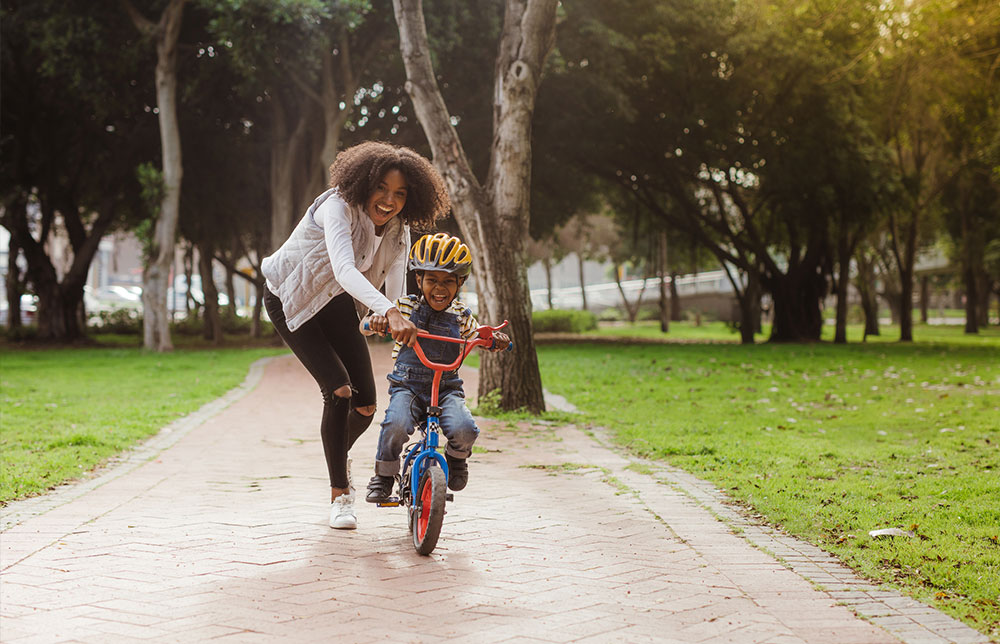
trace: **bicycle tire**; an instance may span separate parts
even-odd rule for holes
[[[413,498],[412,533],[414,547],[419,555],[429,555],[434,549],[439,538],[445,512],[446,494],[446,479],[442,469],[435,464],[427,468],[419,481],[417,493]]]

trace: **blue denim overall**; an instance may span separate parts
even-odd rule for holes
[[[434,371],[422,364],[414,349],[405,345],[400,348],[393,371],[388,375],[390,400],[382,425],[376,457],[376,474],[383,476],[395,476],[400,470],[399,458],[403,447],[416,424],[424,419],[429,405]],[[462,381],[455,370],[443,373],[441,381],[438,406],[442,409],[439,419],[442,432],[447,439],[446,454],[459,459],[468,458],[479,431],[466,404]],[[418,328],[435,335],[461,338],[461,328],[456,314],[446,311],[436,312],[421,297],[409,318]],[[462,349],[462,344],[421,339],[420,345],[429,360],[440,364],[451,364],[459,356]]]

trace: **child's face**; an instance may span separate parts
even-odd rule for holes
[[[375,190],[370,196],[366,205],[366,212],[379,230],[402,210],[406,202],[407,194],[407,185],[405,177],[399,169],[391,169],[383,176]]]
[[[459,278],[453,274],[443,271],[424,271],[416,275],[417,284],[426,300],[435,311],[443,311],[449,306],[456,296],[460,286]]]

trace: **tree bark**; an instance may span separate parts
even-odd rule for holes
[[[552,262],[551,257],[546,257],[541,260],[545,271],[547,291],[547,299],[548,309],[551,310],[554,308],[553,303],[553,296],[552,292],[553,288],[552,283]]]
[[[920,277],[920,309],[921,323],[927,324],[929,318],[928,316],[929,300],[930,295],[929,290],[929,278],[926,274]]]
[[[120,0],[140,31],[154,38],[157,55],[155,79],[161,145],[164,192],[154,230],[151,252],[143,273],[143,335],[145,348],[161,352],[173,350],[170,334],[167,296],[176,240],[183,170],[177,108],[176,88],[177,46],[186,0],[170,0],[156,25],[141,16],[128,0]]]
[[[641,306],[642,299],[645,289],[645,279],[643,285],[639,293],[634,306],[629,303],[622,284],[622,278],[623,270],[621,265],[615,265],[615,276],[616,284],[620,293],[630,323],[635,324],[639,310]]]
[[[203,338],[213,342],[214,345],[219,346],[223,343],[222,325],[218,302],[218,290],[213,279],[212,248],[207,243],[198,247],[199,255],[199,270],[204,298]]]
[[[834,344],[843,344],[847,342],[846,334],[847,318],[847,305],[851,252],[847,238],[847,231],[842,221],[838,233],[838,276],[837,280],[835,334]]]
[[[295,182],[298,166],[296,162],[300,157],[304,145],[308,122],[307,110],[300,110],[297,116],[293,127],[289,128],[289,117],[286,109],[279,97],[273,97],[272,102],[273,125],[272,131],[270,163],[271,223],[270,250],[277,250],[293,230],[300,197],[295,188]]]
[[[19,329],[22,325],[21,297],[23,293],[24,287],[17,261],[20,251],[20,244],[18,243],[16,231],[9,229],[8,262],[7,273],[5,279],[6,296],[8,304],[8,310],[7,329],[12,330]],[[22,199],[15,203],[6,205],[8,209],[23,210],[25,206]]]
[[[657,271],[657,276],[659,280],[659,313],[661,333],[669,333],[670,315],[670,304],[667,293],[668,253],[668,242],[666,230],[662,230],[658,236]]]
[[[769,279],[767,285],[772,296],[774,313],[772,330],[769,341],[781,342],[819,341],[821,332],[822,318],[820,304],[823,294],[820,276],[809,271],[796,270]]]
[[[554,41],[557,0],[508,0],[496,63],[494,85],[494,134],[489,172],[483,185],[476,179],[449,115],[432,68],[421,0],[393,0],[407,80],[406,88],[433,153],[433,160],[448,184],[456,219],[473,251],[481,321],[493,323],[508,319],[511,335],[519,345],[514,354],[484,354],[480,371],[480,396],[499,389],[502,409],[527,408],[534,413],[545,409],[531,323],[531,305],[524,259],[528,235],[531,153],[531,120],[543,65]]]
[[[970,266],[963,267],[963,279],[965,290],[965,334],[978,334],[979,330],[978,325],[978,306],[977,287],[974,269]]]
[[[585,267],[585,261],[582,253],[577,253],[579,282],[581,293],[581,304],[583,312],[588,310],[588,306],[586,290],[585,273],[584,269]]]
[[[865,321],[863,339],[870,335],[876,336],[880,334],[878,315],[879,309],[874,283],[874,262],[862,251],[857,254],[858,274],[855,282],[860,298]]]
[[[672,271],[670,275],[670,291],[671,313],[671,321],[678,322],[682,320],[682,308],[677,286],[677,280],[679,276],[676,271]]]
[[[226,267],[226,272],[225,285],[226,293],[229,303],[230,314],[237,317],[237,297],[235,285],[234,272],[230,268]]]
[[[20,246],[27,264],[26,279],[33,284],[38,300],[36,318],[39,339],[67,341],[75,341],[84,337],[86,332],[85,312],[83,306],[83,291],[88,271],[101,239],[114,219],[114,209],[110,203],[104,206],[88,231],[84,226],[75,204],[66,202],[63,215],[73,253],[72,262],[61,280],[45,248],[51,228],[44,225],[39,242],[32,235],[27,221],[26,202],[17,202],[5,211],[3,222],[11,233],[11,239]],[[48,213],[43,219],[54,217],[51,205],[44,205]]]

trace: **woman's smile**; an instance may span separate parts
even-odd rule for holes
[[[379,232],[394,217],[402,210],[406,203],[407,191],[406,178],[399,169],[391,169],[383,177],[369,198],[366,209],[369,217]]]

